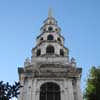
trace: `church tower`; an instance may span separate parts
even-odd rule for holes
[[[41,34],[37,37],[36,41],[36,45],[33,49],[32,47],[32,55],[31,59],[27,58],[24,63],[24,67],[20,68],[18,68],[19,78],[20,81],[23,86],[23,88],[21,88],[20,93],[18,100],[83,100],[80,88],[80,82],[82,70],[81,68],[78,68],[74,58],[70,59],[69,58],[69,50],[64,45],[64,38],[61,34],[61,29],[58,25],[56,20],[52,15],[52,13],[50,9],[48,15],[48,16],[40,30]]]

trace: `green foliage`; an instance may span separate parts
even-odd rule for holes
[[[92,67],[90,71],[89,78],[88,76],[87,83],[87,87],[86,87],[84,96],[85,100],[100,100],[100,67],[96,68],[97,67]]]
[[[14,85],[10,85],[7,81],[7,83],[3,83],[3,81],[0,81],[0,100],[8,100],[14,97],[16,97],[17,98],[19,94],[19,89],[22,87],[19,82],[15,82],[15,84]]]

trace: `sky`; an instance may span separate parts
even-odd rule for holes
[[[19,67],[23,67],[25,58],[30,57],[31,59],[31,49],[35,46],[36,42],[36,38],[40,33],[40,29],[43,24],[43,21],[47,18],[48,14],[48,8],[52,8],[53,12],[53,16],[55,17],[58,22],[58,24],[61,28],[62,29],[61,34],[64,36],[65,40],[65,46],[69,49],[70,53],[69,54],[70,58],[73,57],[76,59],[77,65],[78,67],[82,67],[83,71],[82,73],[81,86],[83,90],[84,90],[90,67],[95,65],[96,66],[100,66],[100,14],[100,0],[0,0],[0,80],[2,80],[6,82],[14,83],[14,81],[17,81],[19,77],[18,76],[17,68]]]

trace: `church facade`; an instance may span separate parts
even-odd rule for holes
[[[24,63],[24,67],[22,67],[18,68],[19,78],[20,81],[23,86],[23,88],[21,88],[20,93],[18,100],[83,100],[82,98],[82,94],[80,88],[80,82],[81,78],[82,68],[78,68],[74,58],[69,59],[69,49],[64,46],[64,42],[65,40],[63,36],[61,34],[61,29],[58,25],[57,21],[56,20],[52,15],[50,11],[48,15],[48,16],[40,30],[41,34],[37,37],[36,42],[37,43],[35,47],[33,48],[32,49],[32,55],[31,59],[27,58]]]

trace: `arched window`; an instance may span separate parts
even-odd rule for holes
[[[60,42],[61,42],[61,40],[58,36],[57,40]]]
[[[53,27],[49,26],[51,27],[48,27],[48,31],[51,32],[53,31]]]
[[[63,56],[64,56],[64,52],[63,49],[60,49],[60,55]]]
[[[41,50],[39,48],[37,51],[37,54],[35,55],[40,56],[41,54]]]
[[[40,87],[40,100],[61,100],[60,97],[61,99],[60,94],[60,86],[55,83],[49,82],[44,84]]]
[[[41,37],[40,39],[42,42],[43,38],[43,37]]]
[[[54,47],[50,45],[48,47],[47,45],[46,52],[48,54],[54,54]]]
[[[47,40],[53,40],[53,36],[52,35],[48,35],[47,38]]]
[[[45,30],[47,29],[43,29],[43,32],[47,31]]]
[[[56,31],[58,31],[57,27],[55,30]]]

